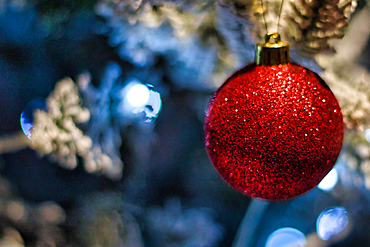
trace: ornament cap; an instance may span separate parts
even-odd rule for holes
[[[255,61],[256,65],[269,66],[289,63],[289,43],[281,41],[281,37],[279,33],[275,32],[276,33],[270,33],[266,34],[264,42],[258,43],[256,46],[255,57]]]

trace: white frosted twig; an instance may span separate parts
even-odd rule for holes
[[[48,107],[48,111],[36,110],[33,114],[33,126],[30,130],[32,139],[28,139],[22,132],[0,138],[0,154],[4,153],[15,152],[28,147],[38,152],[41,156],[47,155],[61,166],[68,169],[74,169],[77,165],[77,156],[81,157],[86,171],[90,173],[101,173],[114,180],[120,179],[122,172],[122,162],[118,156],[111,157],[101,150],[100,146],[94,144],[90,137],[83,132],[76,124],[88,122],[90,118],[90,110],[82,105],[82,101],[79,95],[78,86],[69,78],[65,78],[57,83],[54,90],[49,96],[46,101]],[[109,128],[104,131],[109,132]]]
[[[367,43],[368,38],[370,34],[370,28],[361,24],[366,23],[370,20],[369,16],[370,10],[366,6],[355,16],[350,24],[347,35],[341,40],[334,43],[333,47],[337,50],[336,54],[332,56],[321,54],[315,57],[318,64],[326,70],[321,75],[330,87],[337,98],[341,106],[344,119],[347,128],[350,129],[362,131],[370,127],[370,99],[369,101],[370,91],[368,85],[370,81],[370,73],[363,67],[357,63],[358,58],[361,54]]]

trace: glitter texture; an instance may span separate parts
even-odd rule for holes
[[[338,157],[342,146],[344,130],[342,114],[340,107],[335,97],[323,80],[316,74],[308,69],[294,64],[289,64],[274,66],[258,66],[250,64],[233,74],[217,91],[211,99],[205,118],[205,136],[206,148],[211,161],[222,178],[231,186],[238,191],[248,196],[270,200],[282,200],[292,198],[302,194],[315,187],[332,168]]]

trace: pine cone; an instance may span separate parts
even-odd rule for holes
[[[302,45],[305,50],[311,53],[318,53],[324,51],[335,51],[328,43],[329,40],[334,39],[340,39],[344,36],[344,32],[348,25],[348,18],[351,12],[353,12],[356,5],[356,1],[348,0],[303,0],[295,1],[291,0],[292,13],[289,18],[292,24],[289,36],[293,36],[294,41]]]

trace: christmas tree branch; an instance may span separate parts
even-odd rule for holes
[[[251,203],[240,225],[233,244],[233,247],[249,247],[253,246],[255,238],[255,234],[261,220],[265,212],[269,205],[270,202],[256,199],[252,199]]]
[[[0,155],[6,153],[15,152],[19,151],[28,147],[30,147],[31,142],[22,131],[18,131],[20,132],[13,134],[0,137]]]

